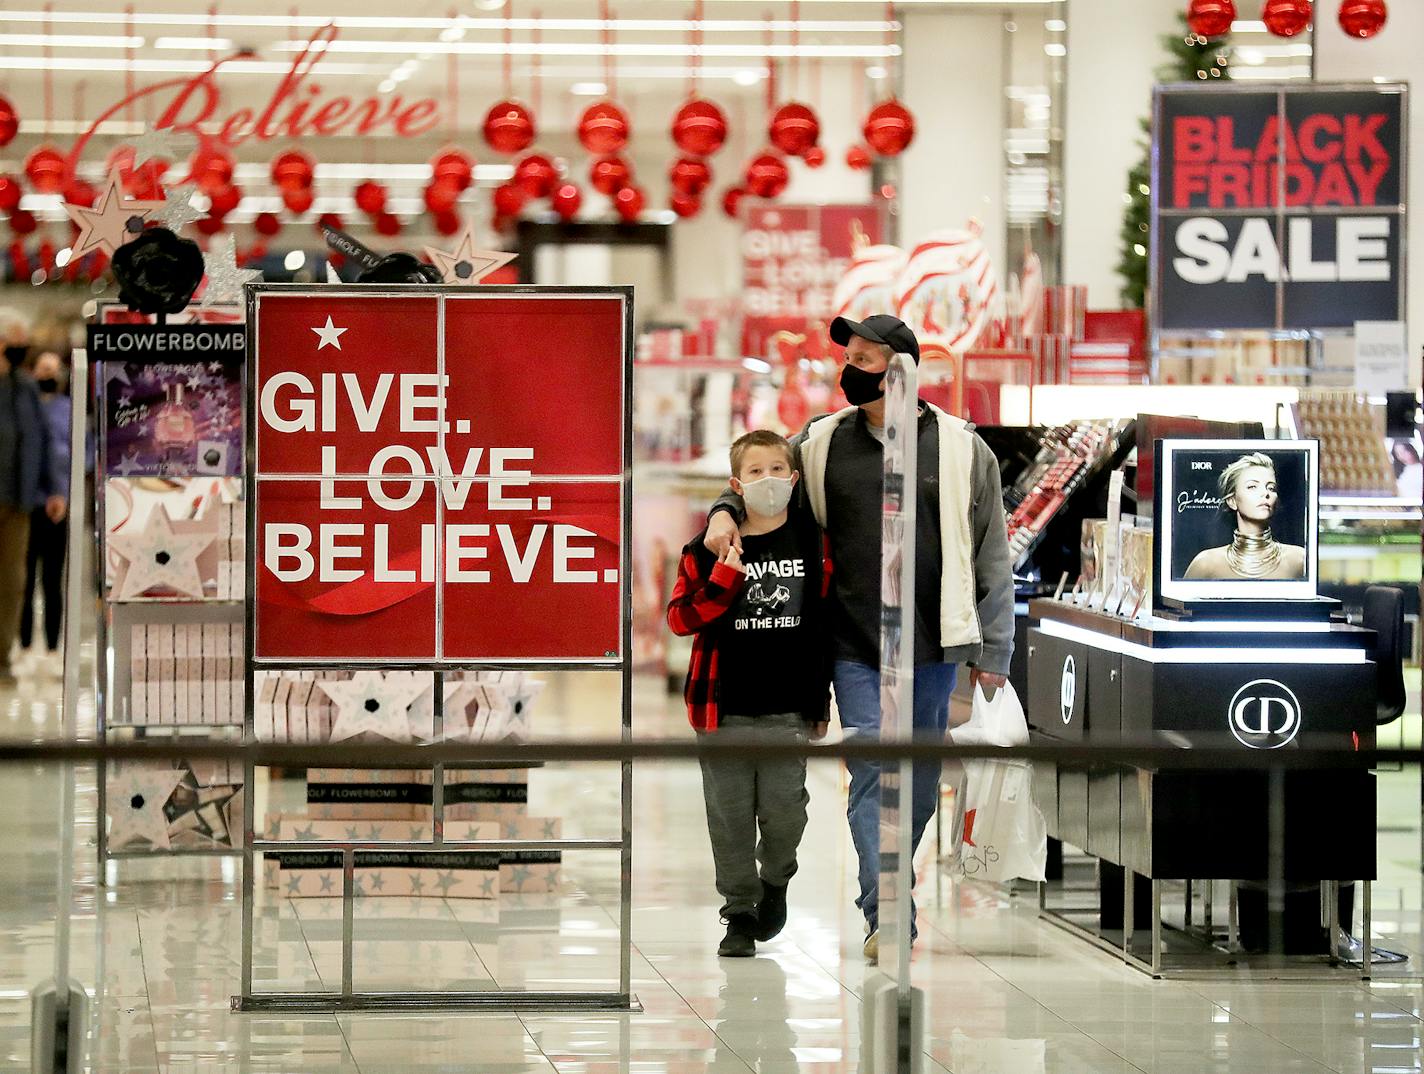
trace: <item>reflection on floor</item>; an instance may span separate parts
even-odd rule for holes
[[[858,1067],[861,926],[852,904],[852,866],[838,765],[812,765],[813,815],[791,891],[792,918],[784,934],[751,960],[719,961],[713,952],[720,934],[696,768],[689,766],[642,766],[637,774],[633,985],[644,1012],[622,1016],[374,1015],[279,1017],[231,1014],[227,1001],[238,985],[240,908],[234,872],[215,862],[125,863],[111,887],[96,884],[93,767],[79,770],[73,971],[95,990],[94,1071],[179,1074],[192,1071],[521,1072],[666,1071],[728,1074],[853,1071]],[[931,870],[919,889],[924,918],[913,973],[927,993],[929,1071],[981,1074],[1152,1072],[1412,1071],[1421,1069],[1424,980],[1351,983],[1154,982],[1037,919],[1034,909],[986,888],[940,883]],[[477,901],[371,898],[358,904],[356,987],[602,988],[617,975],[617,872],[613,855],[591,852],[568,860],[564,889],[557,895],[506,898],[496,925]],[[57,774],[53,769],[0,767],[0,1069],[23,1070],[28,1060],[29,987],[50,974],[55,897]],[[1417,772],[1381,775],[1381,880],[1374,899],[1378,943],[1421,951]],[[339,903],[316,898],[264,904],[256,972],[265,987],[327,988],[339,983]],[[566,818],[566,835],[596,837],[617,833],[617,769],[552,766],[534,778],[532,808]],[[0,694],[0,735],[52,734],[59,691],[58,664],[27,656],[20,689]],[[617,724],[607,698],[555,682],[543,718],[545,732],[605,733]],[[651,682],[639,685],[637,718],[640,734],[683,734],[680,710]]]

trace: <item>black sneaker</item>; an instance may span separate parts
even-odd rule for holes
[[[718,957],[752,957],[755,953],[755,940],[758,927],[757,917],[752,914],[733,914],[726,919],[727,931],[718,948]]]
[[[758,909],[759,928],[755,938],[759,941],[766,942],[777,936],[784,928],[787,918],[787,885],[778,886],[772,885],[763,880],[762,885],[763,894]]]

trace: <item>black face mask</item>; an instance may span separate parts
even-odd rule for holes
[[[886,372],[870,373],[847,363],[843,368],[840,378],[840,385],[847,400],[854,406],[860,406],[881,399],[884,395],[883,379]]]
[[[35,382],[42,393],[49,394],[57,393],[59,389],[59,385],[56,378],[40,378]]]

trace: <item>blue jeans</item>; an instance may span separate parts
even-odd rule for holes
[[[880,851],[880,764],[874,761],[854,760],[847,763],[851,780],[847,816],[859,862],[860,894],[856,901],[872,931],[877,928]],[[844,732],[868,739],[880,737],[880,670],[854,661],[837,660],[834,669],[834,690]],[[917,736],[933,733],[943,736],[948,725],[948,703],[956,678],[956,665],[939,663],[919,665],[915,668],[913,727]],[[911,796],[912,845],[916,849],[938,804],[941,766],[938,762],[915,762]],[[911,902],[912,938],[916,932],[914,924],[915,910]]]

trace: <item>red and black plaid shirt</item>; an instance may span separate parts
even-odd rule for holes
[[[718,631],[710,628],[732,607],[745,583],[746,574],[717,560],[703,543],[703,535],[699,534],[682,552],[677,578],[667,611],[668,626],[677,635],[694,637],[684,693],[691,726],[698,731],[712,731],[718,728],[718,700],[719,664]],[[823,600],[829,590],[831,567],[823,542],[819,585],[812,588]],[[822,709],[829,704],[829,673],[816,689],[826,697]],[[829,640],[818,647],[829,655]],[[826,667],[827,673],[831,662],[827,655]]]

